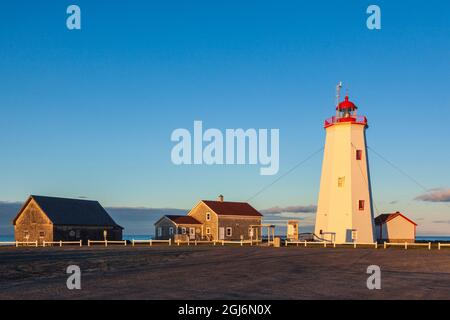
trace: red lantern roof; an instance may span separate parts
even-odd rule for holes
[[[347,96],[346,96],[344,101],[338,104],[337,110],[342,110],[349,109],[353,110],[357,109],[357,107],[353,102],[349,101],[349,97]]]

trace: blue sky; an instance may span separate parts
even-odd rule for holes
[[[371,31],[366,28],[366,8],[373,2],[359,1],[154,1],[19,1],[3,1],[0,12],[0,201],[24,201],[29,194],[93,198],[110,207],[191,208],[200,198],[212,199],[222,192],[228,200],[244,201],[278,177],[260,176],[257,166],[173,166],[170,157],[172,131],[177,128],[192,128],[194,120],[202,120],[206,128],[280,128],[280,175],[324,144],[323,120],[334,114],[334,86],[342,79],[351,97],[369,119],[368,144],[428,188],[449,188],[450,84],[450,4],[446,1],[375,1],[382,9],[382,31]],[[380,212],[399,210],[418,220],[420,233],[450,234],[450,204],[445,201],[434,202],[414,200],[423,190],[374,155],[370,155],[374,202]],[[277,206],[314,205],[317,200],[321,162],[320,154],[252,201],[253,206],[262,209]],[[82,12],[82,31],[68,31],[65,25],[66,9],[69,4],[78,4]]]

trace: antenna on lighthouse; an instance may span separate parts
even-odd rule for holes
[[[340,81],[338,85],[336,87],[336,107],[339,106],[340,100],[340,93],[343,86],[342,81]]]

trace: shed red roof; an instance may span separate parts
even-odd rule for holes
[[[262,214],[250,205],[248,203],[236,202],[231,202],[213,201],[203,200],[202,202],[206,204],[210,208],[218,215],[244,216],[262,217]]]
[[[201,224],[201,222],[190,216],[184,216],[170,215],[166,215],[166,217],[172,221],[177,224]]]
[[[386,214],[382,214],[375,218],[375,224],[378,225],[384,224],[393,219],[399,216],[403,217],[405,219],[413,224],[417,226],[417,224],[413,221],[408,218],[401,213],[399,212],[395,212],[397,213]]]

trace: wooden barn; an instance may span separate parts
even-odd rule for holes
[[[16,241],[37,241],[41,243],[44,241],[70,241],[105,240],[105,234],[107,240],[122,240],[122,234],[123,228],[117,224],[97,201],[74,199],[70,199],[31,195],[26,201],[13,221]]]
[[[262,214],[260,213],[248,203],[238,202],[225,202],[223,196],[219,196],[218,201],[202,200],[185,216],[164,216],[155,223],[155,233],[156,239],[181,238],[177,235],[183,235],[182,238],[188,238],[191,240],[230,240],[234,241],[239,240],[256,240],[261,238],[261,226]]]
[[[397,212],[389,214],[382,214],[375,218],[375,227],[377,239],[378,242],[408,242],[412,243],[415,242],[417,224],[411,220],[401,213],[397,211]]]

